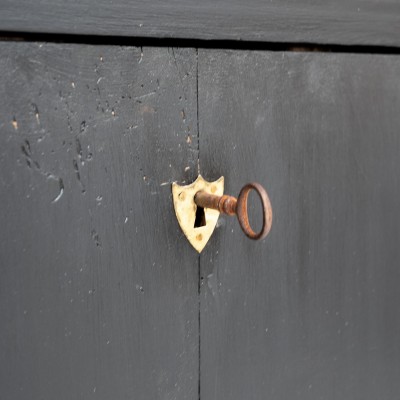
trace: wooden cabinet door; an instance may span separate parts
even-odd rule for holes
[[[399,157],[400,153],[400,59],[395,56],[352,54],[256,52],[245,51],[199,50],[199,108],[201,173],[211,179],[225,174],[227,192],[236,194],[244,183],[254,180],[264,183],[271,198],[274,215],[273,229],[262,244],[245,239],[236,221],[222,219],[210,243],[201,256],[201,399],[394,399],[400,394],[400,314],[398,306],[400,302],[400,217],[398,210],[400,195]]]
[[[282,52],[76,44],[23,42],[0,42],[0,82],[2,90],[0,114],[0,177],[1,199],[0,228],[0,382],[1,398],[10,399],[302,399],[394,399],[400,392],[400,314],[397,306],[400,300],[399,191],[400,62],[397,56],[302,52]],[[225,175],[225,192],[236,195],[243,184],[255,180],[265,185],[272,201],[274,220],[271,235],[259,243],[246,239],[235,220],[221,217],[216,231],[200,256],[193,250],[179,229],[172,206],[171,182],[190,183],[197,177],[198,169],[208,181]],[[257,207],[251,210],[253,222],[257,224]]]
[[[197,175],[196,51],[191,49],[144,48],[33,43],[1,42],[0,47],[0,86],[2,90],[0,114],[0,179],[1,201],[0,224],[0,390],[2,399],[192,399],[198,396],[198,257],[184,241],[173,212],[170,185],[173,180],[190,182]]]

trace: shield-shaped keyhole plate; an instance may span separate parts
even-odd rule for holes
[[[180,226],[185,235],[194,248],[200,253],[208,242],[215,228],[220,213],[219,211],[207,208],[202,209],[198,208],[194,201],[195,194],[199,191],[203,191],[215,195],[222,196],[224,191],[224,177],[220,177],[216,182],[208,182],[200,175],[192,184],[183,186],[173,183],[172,187],[173,201],[176,215]]]

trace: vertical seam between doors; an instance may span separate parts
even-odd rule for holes
[[[201,400],[201,256],[199,253],[198,258],[198,400]],[[196,108],[197,130],[197,170],[199,176],[200,174],[200,135],[199,112],[199,50],[200,49],[196,48]]]

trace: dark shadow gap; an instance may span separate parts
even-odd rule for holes
[[[396,55],[400,54],[400,47],[386,46],[352,45],[323,44],[307,43],[285,43],[267,42],[223,40],[186,39],[178,38],[160,38],[138,37],[85,35],[69,34],[41,33],[18,32],[0,31],[0,41],[50,42],[53,43],[69,43],[95,45],[110,45],[142,47],[146,46],[151,47],[176,47],[197,48],[220,49],[277,51],[302,52],[343,53],[378,54]]]

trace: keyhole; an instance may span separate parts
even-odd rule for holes
[[[198,228],[204,226],[206,226],[206,220],[204,210],[204,208],[197,206],[195,219],[194,228]]]

